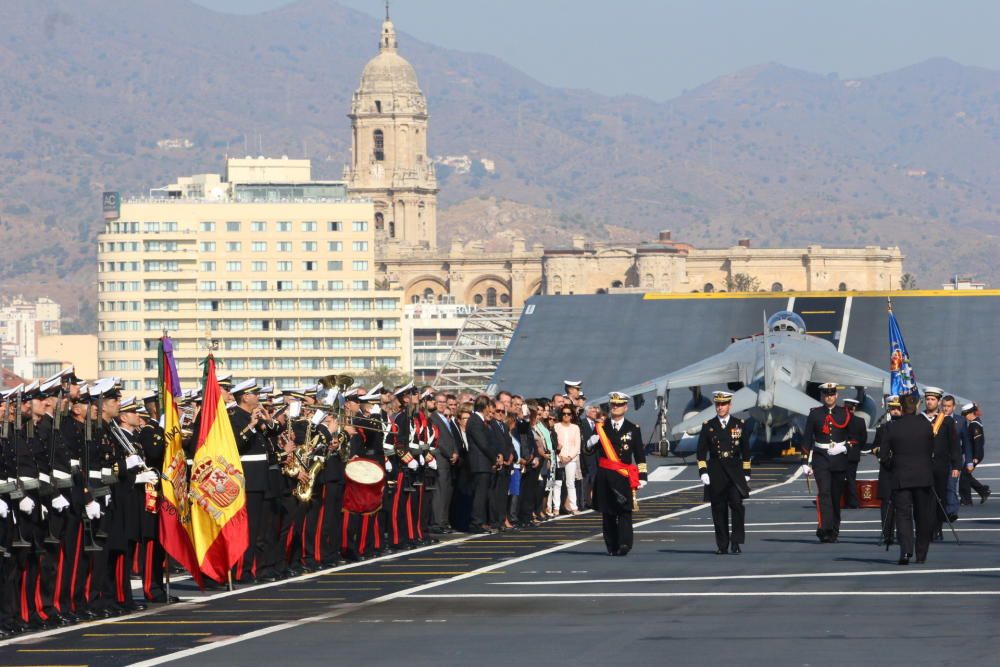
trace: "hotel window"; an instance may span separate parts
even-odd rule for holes
[[[251,248],[252,252],[267,252],[267,243],[263,241],[256,241],[252,243]]]
[[[276,281],[276,291],[293,291],[293,285],[292,281]]]
[[[321,320],[308,319],[304,319],[299,321],[299,326],[300,330],[306,331],[319,330],[321,327]]]
[[[227,291],[233,292],[242,291],[242,281],[227,281],[226,283]]]
[[[276,223],[278,232],[292,232],[292,222],[283,221]]]
[[[355,271],[368,271],[368,261],[364,260],[356,260],[352,262],[352,269]]]
[[[342,231],[342,223],[338,221],[329,221],[327,225],[328,232],[338,232]]]
[[[309,221],[307,222],[302,222],[302,232],[316,232],[317,228],[316,222]]]
[[[199,291],[214,291],[217,289],[215,281],[200,281],[198,285]]]
[[[246,341],[242,339],[233,339],[229,340],[224,340],[224,349],[229,350],[242,350],[246,349]],[[230,360],[227,365],[231,366],[233,362]]]
[[[238,240],[234,242],[226,242],[226,252],[242,252],[242,244]]]
[[[326,322],[326,329],[333,330],[346,330],[347,326],[347,320],[343,319],[327,319]]]
[[[237,221],[231,221],[226,223],[226,232],[240,232],[241,227],[241,223]]]
[[[234,300],[228,299],[223,301],[223,310],[234,311],[243,311],[246,307],[246,302],[241,299]]]
[[[266,281],[251,281],[250,285],[250,291],[267,291],[267,285]]]
[[[340,291],[344,289],[344,285],[343,281],[339,280],[332,281],[327,281],[327,291]]]
[[[352,223],[352,230],[355,232],[364,232],[368,231],[368,221],[356,221]]]
[[[347,340],[342,338],[335,338],[333,339],[328,339],[327,344],[328,349],[347,349]]]
[[[279,272],[290,272],[292,269],[292,262],[288,261],[280,261],[276,263],[277,265],[276,270]]]
[[[269,310],[269,303],[267,300],[259,299],[250,299],[248,302],[248,309],[252,311],[265,311]]]
[[[343,270],[343,262],[338,260],[327,261],[327,271],[339,271]]]
[[[317,249],[317,243],[314,241],[306,241],[302,243],[302,250],[305,252],[315,252]]]
[[[281,311],[288,311],[295,310],[295,301],[292,299],[276,299],[274,302],[274,309]]]
[[[202,232],[214,232],[216,227],[215,222],[201,222],[198,229]]]
[[[211,253],[216,251],[216,243],[211,241],[203,241],[199,243],[199,248],[201,252]]]
[[[302,264],[302,271],[315,271],[317,268],[318,262],[314,261],[303,261]]]
[[[202,261],[199,265],[199,270],[203,272],[214,272],[216,269],[216,263],[213,261]]]
[[[251,263],[251,270],[254,272],[267,272],[267,262],[263,261],[255,261]]]
[[[255,221],[250,223],[251,227],[251,232],[255,232],[259,233],[262,232],[266,232],[267,223],[262,221]]]
[[[227,261],[226,264],[226,272],[237,272],[242,271],[242,263],[239,261]]]
[[[327,299],[327,310],[333,311],[337,311],[346,310],[347,306],[347,299]]]
[[[179,228],[177,222],[163,222],[162,225],[162,232],[177,232]]]
[[[368,249],[368,241],[354,241],[352,244],[352,250],[355,252],[366,252]]]
[[[343,369],[347,367],[347,361],[345,358],[337,357],[327,359],[328,369]]]
[[[352,282],[352,290],[359,291],[365,291],[369,289],[369,281],[365,280],[356,280]]]
[[[328,252],[338,252],[342,251],[343,245],[341,241],[328,241]]]
[[[316,337],[311,339],[304,339],[300,340],[300,349],[305,350],[318,350],[322,349],[322,341]]]
[[[292,252],[292,242],[278,242],[276,248],[278,252]]]
[[[310,280],[301,281],[300,285],[300,289],[304,291],[318,291],[318,281]]]
[[[249,340],[250,348],[252,350],[262,350],[269,349],[270,345],[270,339],[253,338]]]
[[[241,359],[231,359],[227,362],[226,367],[230,370],[242,370],[246,369],[247,360]]]
[[[159,222],[144,222],[143,225],[143,233],[155,233],[159,232]]]

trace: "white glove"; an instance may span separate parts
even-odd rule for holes
[[[101,509],[99,504],[95,501],[92,501],[85,506],[85,513],[88,519],[93,520],[98,519],[101,515]]]
[[[51,504],[54,511],[60,512],[66,509],[70,504],[68,500],[62,495],[57,495],[52,499]]]
[[[370,410],[370,414],[375,415],[377,415],[381,413],[381,409],[379,405],[373,405]]]
[[[701,480],[704,485],[710,485],[710,478],[708,474],[706,473],[702,473],[700,477]]]
[[[48,509],[43,503],[40,507],[41,520],[45,520],[46,519],[48,514]]]
[[[530,414],[529,406],[525,403],[522,403],[521,408],[521,413],[522,417],[527,418]]]
[[[829,448],[828,453],[831,455],[837,455],[844,454],[848,451],[846,445],[841,444],[837,444]]]
[[[648,481],[646,480],[639,480],[639,489],[641,489],[645,487],[648,483]]]
[[[148,470],[140,473],[136,475],[135,484],[145,484],[149,483],[151,484],[156,482],[158,477],[156,472],[152,470]]]
[[[142,464],[143,460],[139,455],[130,455],[125,460],[127,469],[131,469],[138,466]]]
[[[599,436],[595,434],[590,437],[587,442],[588,447],[592,447],[596,446],[599,441]]]
[[[407,466],[410,470],[414,471],[418,469],[418,462],[416,459],[412,459],[407,465]]]
[[[22,512],[26,514],[30,514],[33,510],[35,506],[35,501],[28,496],[24,496],[18,505],[18,507]]]
[[[4,500],[0,499],[0,519],[6,519],[9,515],[9,506]]]
[[[385,469],[387,473],[391,473],[393,469],[393,467],[391,461],[387,460],[385,462]]]
[[[747,484],[749,484],[751,479],[749,476],[745,476],[745,480]]]
[[[432,470],[437,470],[437,463],[436,459],[432,459],[427,465]]]
[[[109,494],[105,496],[104,495],[105,505],[107,507],[109,507],[111,503],[111,495]]]
[[[811,467],[807,464],[803,464],[801,467],[801,471],[804,476],[809,477],[813,477],[813,471]]]

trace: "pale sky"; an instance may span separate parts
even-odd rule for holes
[[[941,56],[969,65],[1000,69],[1000,40],[995,37],[1000,21],[1000,2],[993,0],[649,0],[393,0],[392,15],[398,31],[439,46],[494,55],[550,86],[590,89],[605,94],[639,94],[659,100],[668,99],[714,78],[752,65],[772,61],[822,74],[836,72],[843,78],[865,77]],[[218,11],[253,13],[289,4],[289,0],[193,0]],[[381,0],[338,0],[342,4],[380,17],[385,10]]]

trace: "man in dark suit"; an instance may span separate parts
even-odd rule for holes
[[[468,441],[468,465],[472,475],[473,497],[472,514],[470,524],[470,533],[492,532],[487,522],[487,516],[491,477],[498,457],[493,451],[490,439],[488,422],[492,417],[493,403],[487,395],[481,395],[476,398],[474,405],[474,412],[469,419],[466,426],[466,437]]]
[[[608,554],[612,556],[626,556],[633,546],[633,531],[632,520],[634,492],[646,484],[647,474],[643,443],[639,426],[624,418],[628,408],[629,395],[613,391],[610,395],[610,419],[597,427],[597,433],[587,441],[587,449],[597,451],[598,466],[593,495],[593,507],[603,515],[603,534]]]
[[[450,417],[445,393],[439,392],[434,396],[435,410],[430,413],[430,419],[438,429],[438,438],[437,445],[433,452],[434,458],[437,463],[437,488],[433,496],[430,530],[437,533],[449,534],[453,532],[449,525],[449,511],[452,494],[452,465],[458,462],[458,445],[451,430]]]
[[[893,543],[894,528],[895,522],[892,498],[892,482],[893,478],[891,466],[880,461],[878,480],[878,496],[881,501],[880,508],[882,531],[882,541],[887,547]],[[870,453],[879,458],[886,431],[892,422],[899,419],[902,414],[902,409],[899,396],[891,395],[886,400],[886,406],[888,414],[888,419],[877,427]]]
[[[728,549],[734,554],[742,553],[740,547],[745,538],[743,498],[749,496],[749,482],[751,471],[750,431],[742,420],[730,415],[732,393],[718,390],[713,396],[717,416],[705,422],[700,433],[697,449],[697,462],[702,481],[705,486],[705,494],[711,505],[717,545],[717,554],[726,554]],[[729,524],[729,513],[732,512],[732,533]]]
[[[931,423],[923,417],[916,414],[918,398],[912,394],[901,398],[903,415],[887,427],[882,438],[879,455],[882,462],[890,466],[893,472],[893,493],[892,500],[895,510],[896,530],[900,545],[899,565],[907,565],[912,554],[916,554],[917,563],[925,562],[935,523],[935,502],[933,494],[934,474],[932,459],[934,448],[934,435]],[[914,519],[916,523],[916,539],[914,543]]]
[[[585,445],[596,432],[596,420],[598,412],[598,406],[590,404],[586,406],[584,413],[580,421],[581,443],[581,471],[582,475],[581,492],[581,508],[588,508],[592,507],[592,493],[597,470],[597,456],[596,449],[588,452]]]
[[[837,406],[837,384],[832,382],[820,385],[820,394],[823,405],[812,409],[807,417],[802,442],[804,475],[815,475],[818,496],[817,500],[820,516],[817,535],[821,543],[829,543],[838,541],[840,522],[840,504],[847,480],[849,439],[848,426],[852,417],[843,407]]]
[[[492,417],[488,424],[491,446],[497,462],[494,467],[491,483],[489,506],[489,523],[499,530],[505,530],[507,522],[507,505],[509,484],[514,453],[513,446],[506,423],[507,409],[504,402],[498,399],[494,401]]]

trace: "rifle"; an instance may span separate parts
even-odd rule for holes
[[[64,389],[60,388],[55,411],[53,417],[53,425],[49,435],[49,469],[55,478],[56,446],[61,434],[61,423],[63,412],[62,408],[64,396]],[[48,544],[59,544],[60,540],[54,531],[55,518],[53,513],[50,513],[47,527],[49,531],[43,541]],[[57,482],[53,480],[53,486],[52,495],[57,495],[56,485],[58,486]]]
[[[93,439],[93,424],[91,404],[87,402],[84,427],[84,439],[81,464],[82,464],[84,483],[84,492],[86,496],[90,482],[90,450]],[[101,551],[102,547],[97,545],[91,519],[84,513],[82,519],[85,540],[84,551],[89,552]]]
[[[15,472],[15,488],[10,495],[11,500],[22,500],[25,496],[25,486],[20,477],[20,471],[18,463],[18,448],[23,420],[22,411],[23,389],[18,391],[15,404],[13,448]],[[28,548],[32,546],[31,543],[24,539],[21,523],[15,519],[15,524],[17,528],[17,533],[16,538],[12,541],[11,546],[15,548]],[[16,508],[12,508],[12,511],[16,512]]]

